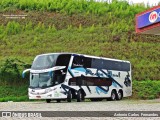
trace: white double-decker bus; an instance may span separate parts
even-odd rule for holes
[[[51,53],[47,54],[43,54],[36,56],[30,69],[23,70],[23,77],[26,71],[30,71],[30,84],[28,90],[29,99],[46,99],[46,102],[49,103],[53,100],[57,100],[58,103],[62,100],[66,100],[70,103],[72,99],[77,99],[77,102],[83,101],[86,98],[92,101],[99,101],[103,99],[116,100],[120,100],[124,97],[131,96],[132,94],[131,66],[130,62],[128,61],[113,59],[101,57],[92,56],[80,54],[68,53]]]

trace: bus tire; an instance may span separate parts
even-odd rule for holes
[[[116,99],[116,91],[114,90],[112,90],[111,95],[112,96],[108,99],[111,101],[115,101]]]
[[[46,102],[49,103],[51,102],[51,99],[46,99]]]
[[[62,101],[59,99],[56,100],[58,104],[59,103]]]
[[[82,97],[84,97],[81,91],[82,90],[78,90],[77,95],[77,102],[81,102],[84,98]]]
[[[67,102],[71,102],[72,98],[72,94],[70,89],[67,94]]]
[[[121,100],[123,98],[123,94],[122,91],[119,91],[116,98],[117,100]]]

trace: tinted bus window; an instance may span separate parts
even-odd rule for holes
[[[130,63],[124,62],[114,61],[110,60],[98,59],[94,58],[90,58],[82,56],[75,56],[73,60],[72,68],[77,67],[91,68],[100,69],[112,70],[121,71],[130,71]]]
[[[87,68],[91,68],[91,66],[92,58],[84,57],[84,67]]]
[[[122,71],[130,71],[130,64],[125,62],[122,62]]]
[[[65,55],[59,55],[56,61],[56,66],[67,66],[68,67],[71,56],[72,55],[67,55],[63,54]]]
[[[85,57],[81,56],[75,56],[73,60],[72,67],[72,68],[77,67],[81,67],[90,68],[91,67],[91,63],[92,59],[90,58]]]
[[[91,66],[92,68],[103,69],[104,68],[103,61],[102,59],[97,59],[93,58],[92,61],[92,65]]]
[[[112,80],[110,78],[106,78],[94,77],[78,77],[74,78],[70,78],[69,81],[69,85],[70,85],[77,86],[75,85],[82,86],[111,86],[112,84]]]
[[[125,62],[114,61],[108,60],[103,60],[103,69],[111,70],[124,71],[130,71],[130,64]]]

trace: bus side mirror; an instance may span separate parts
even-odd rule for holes
[[[25,73],[31,70],[32,69],[27,69],[23,71],[22,74],[22,78],[25,78]]]
[[[25,73],[22,73],[22,78],[25,78]]]

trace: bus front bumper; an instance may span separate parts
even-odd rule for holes
[[[28,93],[29,99],[66,99],[67,97],[67,96],[61,93],[60,93],[48,92],[50,93],[40,94],[34,94]]]

